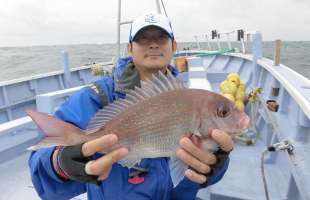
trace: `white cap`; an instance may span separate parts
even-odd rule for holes
[[[171,38],[174,38],[172,29],[170,21],[166,16],[159,14],[155,14],[152,13],[148,14],[141,16],[134,20],[131,26],[129,37],[129,42],[132,42],[137,33],[142,29],[149,26],[156,26],[166,31]]]

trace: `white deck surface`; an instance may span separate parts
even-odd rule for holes
[[[30,178],[29,169],[27,165],[27,161],[31,152],[26,152],[15,158],[0,165],[0,173],[1,171],[0,179],[6,181],[0,181],[0,189],[1,193],[0,196],[0,200],[15,200],[24,199],[35,200],[40,199],[33,188]]]

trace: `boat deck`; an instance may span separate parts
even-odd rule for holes
[[[38,133],[36,129],[32,125],[20,131],[2,135],[0,135],[1,146],[0,147],[0,172],[0,192],[1,190],[0,200],[5,200],[28,199],[35,200],[40,199],[37,194],[32,184],[28,164],[28,159],[31,152],[26,149],[30,146],[38,141]],[[72,199],[78,200],[87,199],[85,194]]]
[[[249,146],[241,144],[236,144],[233,152],[231,153],[230,158],[231,161],[227,172],[224,177],[221,181],[210,188],[210,200],[223,200],[242,199],[265,200],[264,190],[261,171],[260,165],[261,163],[260,159],[261,155],[265,148],[264,144],[259,140],[255,145]],[[284,175],[273,165],[265,164],[265,173],[267,181],[270,199],[283,200],[287,198],[281,195],[282,192],[280,190],[285,182]],[[200,194],[198,196],[204,197],[206,195]]]
[[[260,156],[264,149],[264,144],[259,141],[254,146],[246,146],[242,144],[236,143],[234,151],[230,155],[231,162],[229,168],[222,181],[213,186],[199,192],[198,197],[202,199],[230,200],[235,199],[250,199],[254,200],[265,199],[262,181],[262,177],[260,171]],[[22,198],[35,200],[39,198],[36,193],[31,182],[28,165],[29,151],[25,150],[25,142],[22,142],[22,144],[14,145],[15,150],[17,149],[24,149],[12,158],[2,162],[0,165],[0,180],[5,180],[0,182],[1,193],[0,200],[14,200]],[[270,191],[271,199],[284,200],[285,198],[280,195],[278,188],[282,188],[283,181],[281,179],[267,178],[273,176],[280,177],[284,176],[271,165],[266,164],[266,174]],[[17,136],[17,135],[8,135],[0,137],[3,145],[10,140],[11,143],[13,138]],[[29,135],[29,139],[36,134],[33,130],[25,130],[19,135]],[[73,199],[87,199],[85,194]],[[28,141],[28,144],[32,143]]]
[[[0,171],[4,173],[0,173],[0,179],[6,181],[0,181],[0,185],[1,191],[0,200],[13,200],[22,199],[37,200],[41,200],[37,194],[31,181],[28,165],[28,160],[30,153],[29,151],[26,151],[21,154],[13,159],[10,160],[4,163],[0,164]],[[73,200],[87,200],[86,193],[77,197],[73,198]]]

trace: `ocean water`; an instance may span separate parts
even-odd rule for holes
[[[0,47],[0,82],[3,81],[35,75],[64,69],[63,68],[61,51],[65,50],[69,53],[70,65],[71,68],[78,67],[83,65],[101,62],[110,61],[115,54],[116,50],[116,46],[113,44],[102,44],[98,45],[94,44],[82,44],[84,45],[48,46],[16,47]],[[310,41],[306,42],[283,42],[281,53],[281,63],[291,68],[306,77],[310,79]],[[263,42],[263,56],[269,58],[273,59],[273,42]],[[178,43],[178,49],[182,49],[185,47],[196,48],[196,43]],[[233,43],[233,47],[241,48],[240,43]],[[247,43],[247,51],[250,52],[251,44]],[[216,44],[212,42],[211,47],[216,50]],[[125,51],[125,44],[122,44],[121,50]],[[206,47],[207,43],[202,43],[201,46]],[[226,44],[222,44],[222,47],[225,47]]]

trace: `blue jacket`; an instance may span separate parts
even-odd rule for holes
[[[42,199],[49,200],[56,200],[69,199],[73,197],[86,192],[89,200],[115,200],[122,199],[140,200],[144,199],[167,200],[175,199],[182,200],[188,200],[195,199],[197,193],[200,188],[200,185],[191,181],[185,177],[174,187],[170,174],[168,158],[143,159],[140,164],[140,167],[148,168],[149,172],[144,177],[144,182],[137,185],[134,185],[128,182],[128,177],[130,170],[118,164],[114,164],[108,178],[99,186],[92,184],[84,183],[73,181],[63,181],[56,175],[51,163],[51,159],[54,148],[45,148],[31,153],[29,161],[30,172],[33,184],[38,194]],[[86,87],[75,94],[56,111],[55,116],[65,121],[73,124],[84,130],[92,116],[102,107],[100,98],[90,88]],[[110,103],[122,95],[120,91],[116,91],[117,86],[115,81],[110,76],[106,76],[95,82],[102,89]],[[228,159],[222,169],[208,179],[208,185],[213,184],[220,180],[228,167],[229,159]],[[174,68],[170,68],[174,75],[177,75],[177,71]]]

